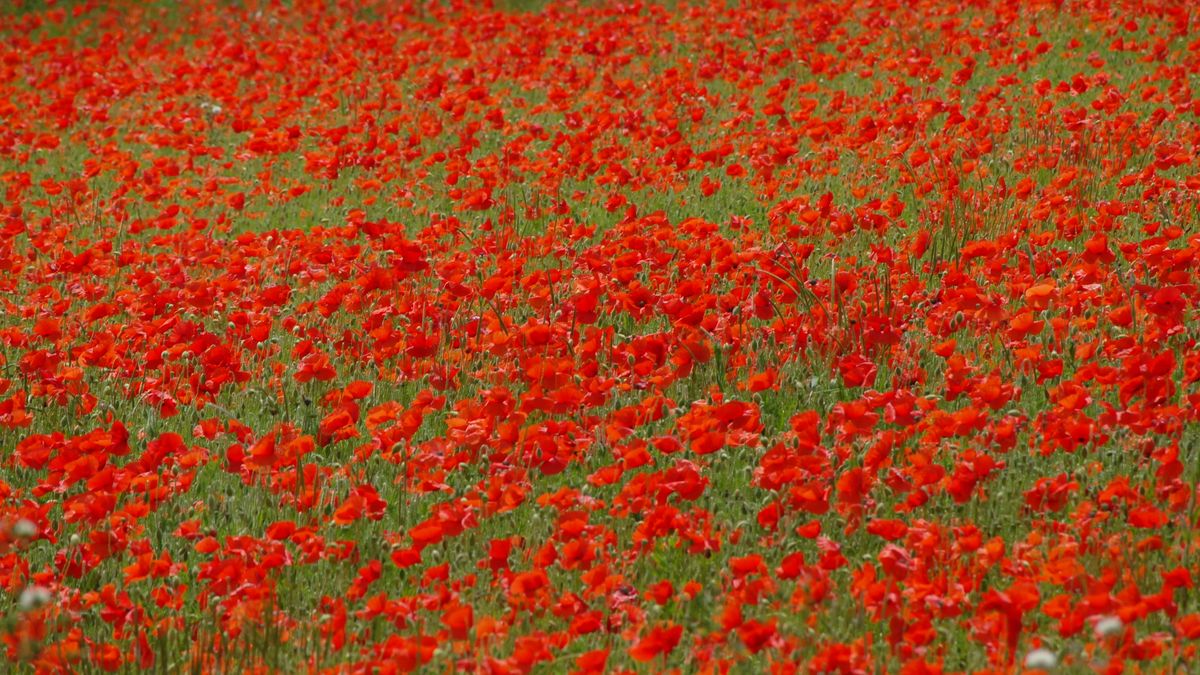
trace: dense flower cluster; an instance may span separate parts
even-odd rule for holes
[[[1189,3],[1155,0],[706,2],[549,3],[532,9],[457,2],[90,2],[0,10],[0,572],[3,666],[40,671],[407,672],[421,667],[482,672],[1005,672],[1015,669],[1167,670],[1200,659],[1200,280],[1199,31]]]

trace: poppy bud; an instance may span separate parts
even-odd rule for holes
[[[51,592],[45,587],[34,585],[23,590],[18,599],[18,604],[21,610],[25,611],[29,611],[37,609],[49,603],[52,598]]]
[[[1096,623],[1094,628],[1095,632],[1098,637],[1106,637],[1117,634],[1123,629],[1124,625],[1122,621],[1118,616],[1104,616]]]
[[[15,537],[24,539],[34,537],[38,531],[37,525],[28,519],[22,518],[15,523],[11,531]]]
[[[1058,662],[1057,656],[1049,650],[1042,648],[1032,650],[1028,653],[1025,659],[1024,664],[1026,668],[1033,669],[1049,670],[1055,668]]]

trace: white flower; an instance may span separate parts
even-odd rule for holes
[[[38,532],[38,527],[34,522],[28,519],[22,518],[15,523],[11,532],[18,538],[33,538]]]
[[[1124,625],[1122,621],[1119,617],[1110,615],[1102,618],[1095,624],[1094,629],[1097,636],[1101,637],[1105,637],[1117,634],[1123,629]]]
[[[1057,666],[1058,660],[1056,656],[1052,651],[1042,648],[1031,650],[1027,655],[1024,664],[1026,668],[1033,669],[1050,670]]]
[[[47,588],[37,585],[28,587],[22,591],[19,597],[18,602],[19,607],[24,611],[36,609],[45,605],[51,601],[51,593]]]

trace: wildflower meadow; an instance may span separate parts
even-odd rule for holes
[[[0,14],[0,673],[776,673],[1197,673],[1200,656],[1200,4],[1173,0],[624,0],[5,0]]]

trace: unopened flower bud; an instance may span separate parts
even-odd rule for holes
[[[1117,634],[1123,629],[1124,625],[1122,620],[1116,616],[1105,616],[1096,623],[1094,629],[1097,636],[1102,637],[1106,637]]]
[[[1025,659],[1024,664],[1026,668],[1033,669],[1049,670],[1055,668],[1058,662],[1057,656],[1050,650],[1043,648],[1039,648],[1033,650],[1028,653]]]
[[[49,603],[52,598],[51,593],[47,588],[35,585],[26,588],[20,595],[18,600],[18,604],[21,610],[28,611],[37,609]]]
[[[24,539],[31,538],[37,535],[38,531],[37,525],[32,521],[28,519],[22,518],[15,523],[12,530],[14,536]]]

